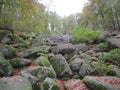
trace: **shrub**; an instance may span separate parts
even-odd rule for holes
[[[74,38],[73,39],[74,42],[78,42],[87,43],[85,42],[89,43],[94,42],[102,32],[102,30],[94,31],[89,28],[81,27],[80,27],[76,29],[71,32]]]
[[[105,61],[105,63],[110,64],[112,64],[120,66],[120,49],[116,49],[112,50],[108,53],[104,55],[99,56],[99,59]]]
[[[94,65],[93,63],[94,70],[95,68],[94,73],[96,75],[106,75],[107,73],[110,69],[107,65],[103,60],[98,60]]]

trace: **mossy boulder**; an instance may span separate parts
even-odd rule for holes
[[[110,68],[108,72],[107,71],[107,75],[113,76],[120,77],[120,67],[119,67],[115,65],[109,65],[108,67]]]
[[[0,90],[32,90],[32,86],[29,80],[23,77],[19,76],[15,76],[13,77],[8,77],[0,79]]]
[[[11,59],[16,56],[16,49],[13,47],[8,45],[4,45],[6,46],[3,46],[2,51],[2,53],[6,60],[7,59]]]
[[[28,59],[22,58],[15,58],[9,61],[12,66],[16,68],[26,66],[30,65],[30,64],[32,61]]]
[[[83,80],[86,85],[91,89],[89,90],[120,90],[120,78],[108,76],[103,76],[99,77],[95,76],[85,76]]]
[[[33,90],[59,90],[59,86],[56,80],[54,79],[49,78],[47,77],[42,83],[41,85],[36,85],[35,89]]]
[[[40,66],[43,66],[50,67],[51,65],[49,61],[47,56],[42,56],[38,57],[35,61],[35,65],[36,64]]]
[[[42,49],[38,47],[32,47],[32,48],[21,53],[20,53],[18,57],[23,58],[31,59],[32,58],[36,58],[36,57],[40,56],[40,54],[44,52],[43,49]]]
[[[57,75],[58,76],[60,77],[63,76],[61,77],[68,76],[71,74],[71,70],[67,62],[64,57],[60,54],[56,55],[54,55],[54,56],[50,58],[50,62],[53,67],[53,68],[55,71]]]
[[[13,69],[10,63],[2,57],[0,57],[0,76],[10,76],[12,73]]]
[[[56,78],[56,74],[54,70],[52,68],[37,66],[33,67],[30,67],[27,69],[21,71],[20,74],[20,75],[25,77],[29,79],[32,83],[36,83],[38,81],[43,82],[44,81],[46,77],[55,78]]]

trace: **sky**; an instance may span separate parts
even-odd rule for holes
[[[73,14],[79,12],[81,13],[84,6],[84,4],[89,0],[52,0],[53,3],[51,4],[49,9],[56,12],[59,16],[70,16],[68,15]],[[43,0],[44,2],[45,3],[51,1],[49,0]]]

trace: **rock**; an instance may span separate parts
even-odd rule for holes
[[[9,43],[10,39],[11,40],[13,36],[12,34],[8,34],[0,41],[4,44]]]
[[[110,37],[110,32],[109,31],[105,31],[99,35],[98,39],[99,37],[98,41],[99,39],[99,42],[104,40],[109,37]]]
[[[47,56],[42,56],[38,57],[35,61],[35,65],[36,64],[40,66],[43,66],[50,67],[51,65],[49,61]]]
[[[2,54],[5,58],[6,59],[11,59],[16,56],[16,49],[11,46],[7,45],[2,46],[4,45],[0,45],[0,48],[2,49],[0,49],[2,53]]]
[[[110,45],[115,48],[120,48],[120,38],[108,38],[107,40],[109,44]]]
[[[81,53],[80,55],[81,59],[85,59],[83,60],[88,63],[89,62],[91,61],[91,56],[84,53]]]
[[[80,51],[84,52],[88,51],[88,46],[84,44],[76,44],[75,47],[78,51]]]
[[[5,77],[1,79],[0,80],[0,90],[32,90],[32,86],[28,79],[25,78],[20,76],[16,76],[12,77]]]
[[[84,81],[82,81],[79,79],[70,79],[72,80],[68,80],[65,85],[65,87],[66,89],[64,90],[88,90],[86,86],[83,82]]]
[[[57,54],[59,53],[64,55],[65,54],[70,54],[74,52],[76,50],[74,45],[70,43],[62,43],[64,44],[60,44],[58,45],[53,47],[51,51],[52,53]]]
[[[72,71],[77,72],[78,72],[81,66],[84,61],[85,60],[83,60],[79,58],[76,58],[69,63],[69,64],[72,70]]]
[[[111,50],[112,49],[114,48],[110,47],[107,43],[101,43],[95,47],[94,50],[96,52],[107,52]]]
[[[51,48],[51,46],[45,45],[39,47],[45,52],[43,53],[49,53]]]
[[[71,70],[67,62],[64,57],[60,54],[59,54],[57,55],[56,55],[50,58],[50,62],[54,69],[57,75],[58,76],[60,77],[63,76],[61,77],[65,76],[69,76],[71,74]]]
[[[12,66],[15,67],[21,67],[30,65],[31,61],[31,60],[23,58],[17,58],[13,59],[9,61]]]
[[[81,66],[79,70],[79,74],[82,78],[83,77],[87,75],[90,75],[94,70],[89,63],[85,63],[85,61]]]
[[[0,76],[10,76],[12,73],[13,69],[9,62],[2,57],[0,57]]]
[[[85,76],[83,80],[86,85],[91,89],[89,90],[120,90],[120,78],[107,76],[98,77],[96,76]]]
[[[34,90],[59,90],[59,86],[56,80],[52,79],[47,77],[42,83],[41,85],[37,85]]]
[[[18,57],[23,58],[32,59],[30,58],[35,58],[41,55],[39,54],[43,52],[44,52],[41,48],[37,47],[32,47],[31,49],[26,51],[19,54]]]
[[[107,72],[107,75],[116,76],[116,77],[120,77],[120,67],[119,67],[115,65],[111,65],[107,66],[111,69]]]
[[[32,83],[33,84],[34,84],[38,81],[42,82],[43,81],[44,81],[46,77],[55,78],[56,78],[56,74],[54,70],[52,68],[37,66],[33,67],[30,67],[27,69],[21,71],[20,74],[20,75],[29,79]]]

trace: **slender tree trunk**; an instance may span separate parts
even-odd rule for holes
[[[120,28],[120,24],[117,12],[115,12],[115,16],[117,25],[117,29],[119,29]]]

